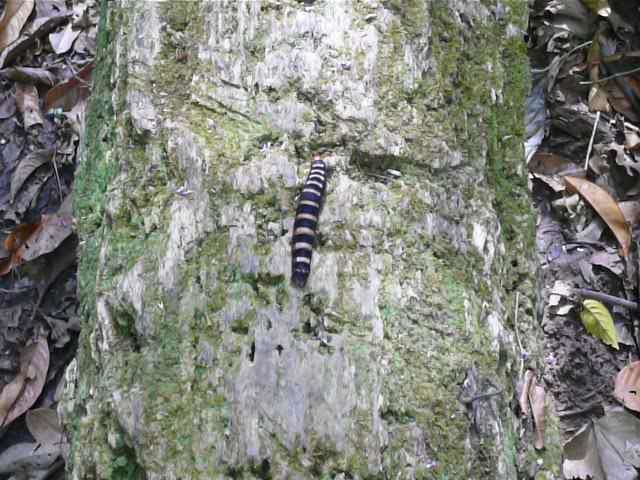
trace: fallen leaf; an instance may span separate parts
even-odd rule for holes
[[[5,275],[15,267],[53,251],[66,239],[73,233],[74,220],[69,207],[65,204],[71,204],[68,196],[56,214],[45,214],[41,216],[41,222],[34,224],[20,224],[5,240],[5,247],[11,255],[9,263],[0,266],[0,276]]]
[[[13,204],[17,193],[30,175],[38,168],[46,163],[50,162],[55,152],[55,149],[46,149],[42,150],[37,150],[32,152],[20,161],[11,178],[10,201]]]
[[[37,399],[43,388],[49,366],[49,350],[46,338],[40,336],[36,342],[24,348],[20,356],[20,369],[15,379],[0,392],[0,426],[6,426],[30,408]],[[4,392],[9,388],[6,398]]]
[[[55,83],[55,76],[48,70],[43,68],[23,67],[13,67],[0,70],[0,74],[5,77],[16,82],[27,83],[39,83],[48,86],[53,86]]]
[[[0,49],[3,49],[18,38],[23,27],[31,13],[35,4],[35,0],[7,0],[4,10],[0,19]]]
[[[640,412],[640,361],[636,361],[621,370],[616,377],[615,382],[614,397],[626,407],[632,410]]]
[[[25,30],[19,38],[0,53],[0,68],[9,64],[32,47],[39,41],[41,37],[47,34],[66,21],[70,13],[64,13],[57,16],[53,16],[41,18],[36,18]]]
[[[15,96],[12,92],[8,91],[0,98],[0,119],[6,119],[13,116],[16,111],[16,105]]]
[[[591,299],[585,299],[583,302],[583,308],[580,314],[582,322],[588,332],[592,335],[601,340],[606,344],[611,346],[616,349],[619,349],[618,341],[613,319],[607,308],[599,301]]]
[[[45,105],[44,110],[48,111],[53,108],[60,108],[64,111],[69,111],[80,101],[88,97],[90,90],[90,84],[91,76],[95,65],[92,61],[84,67],[73,77],[66,81],[59,84],[54,87],[46,94],[44,103]]]
[[[37,443],[17,443],[4,450],[0,455],[0,473],[4,474],[27,470],[31,471],[45,469],[52,465],[62,452],[59,445],[48,445],[44,446]]]
[[[546,175],[554,175],[575,173],[583,167],[577,165],[567,158],[552,152],[543,152],[538,150],[531,158],[528,163],[528,168],[530,172]]]
[[[68,237],[73,233],[73,217],[69,214],[61,214],[57,213],[48,215],[44,214],[38,227],[28,239],[18,250],[18,254],[22,262],[30,261],[54,250]]]
[[[531,405],[535,428],[535,434],[534,447],[539,450],[544,448],[545,416],[545,390],[543,386],[535,384],[535,379],[529,394],[529,401]]]
[[[70,21],[64,29],[59,32],[49,34],[49,40],[54,51],[58,54],[63,54],[67,52],[71,47],[78,36],[81,32],[81,30],[72,30],[73,25]]]
[[[621,410],[611,410],[605,416],[587,424],[566,443],[563,448],[563,471],[564,477],[569,479],[618,480],[633,480],[637,479],[636,467],[640,467],[640,420],[628,412]]]
[[[25,129],[28,129],[32,126],[38,124],[42,125],[44,122],[39,105],[39,98],[37,89],[34,85],[18,83],[16,86],[16,105],[23,117]]]
[[[44,445],[54,445],[60,443],[63,437],[63,432],[56,411],[50,408],[41,408],[29,410],[26,415],[26,424],[29,431],[36,441]]]
[[[576,177],[567,176],[563,179],[569,188],[578,193],[590,204],[610,228],[620,244],[622,248],[622,254],[626,257],[629,251],[631,240],[631,234],[630,229],[618,204],[611,196],[608,192],[590,181]]]

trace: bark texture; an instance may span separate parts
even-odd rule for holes
[[[120,0],[104,4],[101,49],[76,196],[76,207],[83,248],[79,275],[84,321],[79,357],[69,370],[64,413],[75,443],[69,458],[72,478],[224,479],[517,478],[519,440],[510,406],[521,353],[513,336],[515,291],[520,291],[518,320],[523,338],[533,330],[531,257],[533,233],[521,159],[524,99],[529,81],[522,33],[526,3],[443,0],[290,1],[141,2]],[[323,152],[331,170],[311,276],[304,291],[290,286],[290,240],[297,195],[315,151]],[[536,341],[525,339],[525,346],[533,355]]]

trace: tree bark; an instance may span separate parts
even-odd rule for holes
[[[526,48],[521,39],[527,3],[444,0],[292,1],[139,2],[120,0],[104,4],[100,51],[76,196],[76,209],[82,243],[80,278],[84,322],[78,359],[69,370],[64,414],[74,442],[69,463],[73,478],[221,479],[518,478],[521,427],[509,405],[520,369],[521,348],[534,355],[532,258],[533,228],[521,151],[524,99],[528,86]],[[297,196],[315,152],[326,160],[330,173],[309,280],[304,290],[290,285],[292,228]],[[516,325],[524,347],[513,340]]]

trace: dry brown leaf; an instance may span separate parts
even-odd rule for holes
[[[590,181],[581,178],[569,176],[565,176],[564,180],[570,190],[577,192],[589,203],[611,229],[622,248],[622,255],[626,257],[628,254],[631,242],[631,234],[630,229],[618,204],[608,192]]]
[[[45,112],[55,108],[60,108],[64,111],[69,111],[79,102],[88,97],[90,90],[91,75],[95,65],[92,61],[84,67],[73,77],[68,80],[57,85],[48,91],[45,98],[44,105]]]
[[[26,423],[29,431],[36,441],[44,445],[54,445],[60,443],[63,435],[62,428],[59,422],[56,411],[50,408],[40,408],[29,410],[26,415]]]
[[[626,407],[632,410],[640,412],[640,361],[636,361],[621,370],[616,377],[615,382],[614,397]]]
[[[534,377],[534,373],[532,369],[527,369],[524,375],[522,390],[519,397],[519,403],[520,409],[524,416],[528,416],[530,411],[529,400],[529,393]]]
[[[4,398],[4,391],[9,387],[11,396],[8,395],[4,402],[0,403],[0,426],[5,426],[21,415],[31,407],[42,391],[49,366],[49,350],[47,340],[43,337],[39,337],[36,342],[24,348],[20,356],[20,369],[14,381],[7,385],[0,394],[0,398]],[[17,392],[16,396],[13,395]]]
[[[32,152],[22,159],[12,174],[10,193],[10,202],[13,203],[18,192],[24,183],[34,171],[46,163],[50,162],[55,151],[55,149],[51,148],[50,149],[38,150]]]
[[[538,150],[528,162],[528,168],[530,172],[545,175],[573,174],[582,168],[567,158],[551,152],[545,152]]]
[[[5,240],[4,247],[10,255],[10,259],[0,262],[0,276],[6,275],[15,267],[53,251],[66,239],[73,233],[74,221],[71,211],[71,197],[68,196],[55,214],[46,214],[42,215],[40,223],[30,224],[19,224]]]
[[[545,416],[545,390],[543,386],[534,383],[530,391],[529,399],[533,415],[535,428],[535,432],[534,447],[539,450],[544,448]]]
[[[0,49],[3,49],[18,38],[23,27],[34,8],[35,0],[7,0],[4,10],[0,19]]]
[[[39,98],[37,89],[34,85],[17,83],[16,86],[16,106],[23,116],[25,130],[36,124],[42,125],[44,122],[39,105]]]

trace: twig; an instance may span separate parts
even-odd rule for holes
[[[588,146],[587,154],[586,154],[584,170],[587,171],[588,169],[589,160],[594,141],[595,136],[600,118],[601,113],[599,110],[596,115],[596,117],[593,128],[591,137]]]
[[[524,352],[522,343],[519,335],[518,326],[518,318],[519,296],[519,292],[516,292],[515,304],[514,323],[514,329],[517,342],[519,347],[520,353],[520,373],[518,378],[522,377],[524,370]]]
[[[559,61],[560,62],[564,62],[567,58],[578,50],[592,44],[592,41],[587,41],[575,47],[567,53],[562,56]],[[546,72],[552,68],[553,64],[552,62],[551,64],[546,67],[542,69],[531,69],[531,72],[535,74],[539,73],[543,73]]]
[[[606,77],[597,80],[591,81],[582,81],[578,83],[581,85],[590,85],[603,83],[610,80],[635,73],[640,72],[640,67],[638,67],[627,71],[616,73]]]
[[[640,310],[637,303],[632,301],[627,300],[622,298],[613,296],[608,294],[587,289],[574,289],[573,291],[579,295],[585,298],[593,299],[601,301],[609,304],[621,306],[628,309],[633,310]]]
[[[57,151],[57,147],[56,145],[52,159],[52,161],[54,168],[59,193],[59,197],[61,204],[63,200],[62,195],[62,193],[61,184],[59,175],[56,161]]]

